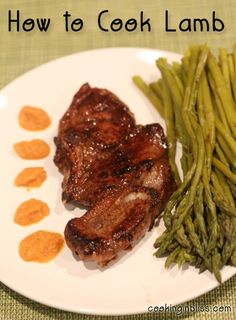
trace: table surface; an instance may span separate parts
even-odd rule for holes
[[[196,1],[190,0],[118,0],[114,1],[104,0],[56,1],[50,0],[46,1],[26,0],[9,0],[0,2],[0,84],[1,88],[21,74],[43,63],[68,54],[103,47],[120,47],[125,46],[153,48],[183,53],[192,43],[208,43],[216,53],[221,45],[231,50],[235,41],[236,31],[236,2],[232,0],[217,0],[213,1],[203,0]],[[164,319],[235,319],[236,311],[236,277],[234,277],[214,290],[190,302],[195,305],[218,306],[230,305],[232,310],[228,313],[217,313],[187,312],[181,315],[171,314],[151,314],[116,317],[100,316],[91,316],[66,312],[47,307],[30,300],[14,292],[0,282],[0,320],[31,319],[63,319],[67,320],[86,319]],[[118,32],[102,32],[97,26],[97,15],[103,10],[109,10],[110,18],[122,17],[124,19],[140,16],[142,10],[146,18],[150,18],[152,28],[151,32],[141,32],[137,30],[133,32],[122,31]],[[211,26],[212,12],[215,11],[216,15],[224,21],[225,29],[221,32],[206,31],[200,32],[166,32],[164,20],[165,10],[168,10],[170,27],[177,28],[180,21],[185,18],[208,18]],[[8,10],[14,15],[19,9],[21,25],[26,18],[50,17],[52,24],[50,30],[44,34],[35,30],[31,32],[15,31],[8,32]],[[65,32],[63,13],[67,10],[71,13],[73,18],[80,17],[84,19],[84,28],[79,32]]]

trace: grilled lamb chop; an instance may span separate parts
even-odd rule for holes
[[[72,165],[70,171],[67,181],[63,185],[63,199],[67,201],[75,200],[80,204],[91,207],[93,205],[102,198],[104,190],[115,188],[117,185],[122,184],[142,185],[142,181],[152,169],[154,167],[159,166],[159,160],[162,156],[167,160],[166,148],[167,148],[163,130],[159,124],[153,124],[151,125],[142,126],[140,125],[135,127],[127,137],[121,141],[119,146],[110,151],[109,157],[107,157],[99,161],[95,162],[90,166],[90,170],[85,172],[82,175],[77,169],[77,161],[71,161]],[[166,179],[171,176],[168,165],[168,161],[166,161],[166,166],[162,167],[166,169]],[[160,170],[159,174],[164,170]]]
[[[102,266],[106,265],[110,260],[115,259],[120,252],[132,247],[152,226],[156,217],[160,214],[169,198],[175,188],[175,184],[173,179],[168,161],[166,144],[163,132],[159,124],[154,124],[145,126],[137,126],[126,141],[120,144],[116,149],[112,151],[109,158],[94,164],[89,175],[82,181],[73,188],[73,183],[68,183],[66,187],[72,188],[75,198],[79,203],[88,204],[93,204],[91,209],[81,218],[75,218],[68,222],[65,231],[65,240],[70,249],[83,260],[91,260],[95,261]]]
[[[156,191],[150,188],[121,186],[110,192],[95,206],[91,209],[81,218],[75,218],[69,221],[65,229],[65,237],[68,247],[83,260],[91,260],[96,261],[99,265],[104,266],[111,260],[116,258],[121,251],[129,249],[146,233],[153,224],[158,208],[159,202]]]
[[[65,229],[65,237],[68,247],[83,260],[92,260],[101,265],[105,265],[122,251],[132,247],[152,226],[156,217],[162,210],[175,188],[175,184],[173,179],[168,161],[166,140],[160,124],[140,125],[136,126],[132,115],[124,104],[114,95],[106,90],[92,89],[86,83],[75,96],[69,109],[60,121],[58,136],[55,140],[57,150],[54,160],[59,169],[64,175],[62,187],[63,191],[63,198],[64,202],[75,201],[91,208],[83,217],[70,220]]]
[[[133,115],[129,109],[116,95],[109,91],[105,89],[95,88],[91,88],[89,84],[85,83],[74,96],[71,104],[69,108],[64,115],[60,121],[59,126],[59,134],[63,133],[69,128],[75,128],[79,125],[83,123],[94,122],[94,126],[96,121],[107,121],[111,123],[119,124],[120,129],[134,126],[135,122]]]
[[[54,159],[55,163],[64,176],[62,185],[64,202],[68,202],[77,199],[76,195],[78,187],[86,177],[90,175],[91,169],[96,161],[104,161],[110,154],[130,132],[135,126],[135,121],[133,115],[125,104],[118,99],[114,94],[105,89],[91,88],[88,84],[84,84],[76,94],[69,108],[60,121],[59,125],[58,136],[54,139],[56,146],[56,153]],[[87,205],[87,202],[81,202],[81,204]]]
[[[119,100],[117,96],[105,89],[91,88],[88,84],[84,84],[75,95],[69,108],[63,116],[59,123],[58,136],[55,138],[56,150],[54,161],[58,168],[65,176],[65,184],[72,166],[77,171],[77,177],[90,170],[90,166],[96,161],[105,159],[112,149],[116,147],[125,136],[132,130],[135,125],[135,121],[133,115],[125,104]]]

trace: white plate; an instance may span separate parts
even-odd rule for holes
[[[51,262],[46,264],[28,263],[23,261],[18,254],[18,245],[21,239],[32,232],[41,229],[63,232],[64,227],[69,219],[81,213],[79,209],[70,212],[65,210],[61,202],[61,177],[52,161],[54,152],[53,138],[56,134],[58,121],[69,105],[73,95],[83,83],[88,82],[93,86],[106,88],[117,94],[123,101],[127,103],[135,114],[138,123],[160,122],[164,126],[163,122],[154,109],[133,84],[131,78],[135,74],[140,74],[148,81],[156,79],[159,74],[155,66],[155,59],[162,56],[166,57],[171,61],[180,59],[179,55],[167,52],[136,48],[112,48],[85,52],[62,58],[39,67],[25,74],[3,89],[0,94],[0,134],[1,138],[0,151],[0,250],[1,254],[0,271],[0,280],[14,290],[34,300],[50,306],[74,312],[98,314],[126,314],[148,312],[148,306],[174,305],[184,302],[200,295],[212,289],[218,285],[214,277],[207,272],[200,275],[192,266],[182,271],[175,267],[167,272],[164,268],[164,259],[156,259],[153,255],[153,242],[162,230],[162,226],[152,230],[137,246],[108,268],[101,270],[92,264],[75,261],[67,247]],[[47,202],[51,208],[51,215],[38,224],[28,227],[22,227],[14,224],[13,218],[16,207],[22,202],[31,197],[36,197]],[[33,105],[42,107],[51,115],[53,122],[49,129],[38,133],[27,132],[19,127],[17,120],[18,112],[23,105]],[[50,157],[45,160],[33,161],[27,161],[20,159],[14,154],[12,146],[16,141],[31,139],[35,137],[45,139],[50,143],[52,151]],[[49,177],[40,189],[29,191],[14,187],[13,182],[16,175],[23,167],[43,165],[46,169]],[[236,268],[225,267],[222,273],[223,281],[235,274]]]

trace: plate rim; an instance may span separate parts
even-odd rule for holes
[[[103,51],[122,50],[135,50],[133,51],[140,50],[157,52],[164,55],[169,54],[177,56],[180,58],[184,56],[180,53],[175,52],[166,50],[161,50],[154,48],[127,46],[122,46],[114,47],[116,46],[113,47],[106,47],[94,48],[90,50],[88,49],[89,50],[80,51],[50,59],[50,60],[34,66],[25,72],[21,73],[17,77],[13,79],[8,83],[4,85],[0,89],[0,94],[9,87],[16,82],[29,75],[30,73],[47,66],[48,65],[55,62],[55,63],[60,61],[66,59],[74,57],[78,55],[84,55],[92,53],[97,51],[101,52]]]

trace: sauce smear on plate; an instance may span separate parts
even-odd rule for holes
[[[20,204],[16,211],[14,218],[15,223],[16,223],[22,226],[27,226],[36,223],[40,221],[45,217],[49,215],[50,210],[47,204],[44,202],[40,200],[34,199],[30,199]]]
[[[31,234],[25,238],[20,242],[19,249],[19,253],[22,259],[26,261],[43,262],[47,262],[51,260],[56,257],[63,247],[64,243],[64,237],[59,233],[41,230]]]
[[[21,110],[19,114],[19,118],[18,118],[20,126],[25,129],[31,131],[37,131],[46,129],[51,124],[51,120],[49,116],[43,109],[36,107],[28,106],[24,106]]]
[[[40,139],[34,139],[30,141],[22,141],[15,144],[14,145],[14,149],[18,156],[24,159],[29,160],[36,160],[44,158],[48,156],[50,152],[50,148],[48,144],[44,141]]]
[[[35,188],[40,187],[45,180],[46,180],[47,176],[46,172],[43,167],[29,167],[24,169],[23,169],[17,176],[15,179],[15,186],[22,187]]]

